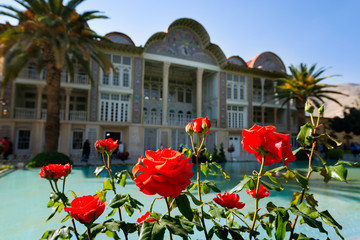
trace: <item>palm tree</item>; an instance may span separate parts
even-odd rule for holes
[[[342,104],[335,99],[327,94],[339,94],[344,95],[343,93],[329,89],[336,86],[319,83],[323,80],[334,76],[336,75],[326,76],[321,76],[325,70],[324,68],[320,68],[319,70],[315,70],[317,64],[313,64],[309,69],[306,64],[301,63],[299,67],[291,65],[289,67],[291,74],[279,79],[284,83],[278,86],[278,98],[284,101],[283,105],[293,99],[296,101],[296,107],[298,115],[298,122],[299,126],[304,125],[306,121],[305,117],[305,113],[304,109],[305,103],[308,100],[318,107],[324,102],[324,98],[335,102],[340,105]]]
[[[67,69],[72,79],[74,75],[74,62],[81,66],[82,70],[92,79],[90,64],[91,59],[98,63],[101,68],[107,73],[112,65],[110,61],[102,51],[97,47],[96,42],[104,39],[90,29],[87,22],[93,19],[104,18],[108,18],[102,15],[98,15],[99,11],[87,11],[81,14],[77,13],[75,8],[85,0],[69,0],[65,6],[62,0],[14,0],[24,8],[23,11],[9,5],[0,5],[6,11],[0,11],[1,14],[18,20],[18,25],[14,26],[7,24],[6,29],[0,36],[0,57],[5,57],[4,62],[4,71],[3,88],[9,80],[14,80],[19,72],[31,61],[35,61],[39,73],[43,68],[46,72],[47,113],[45,135],[45,143],[44,150],[47,152],[57,152],[60,125],[59,118],[59,114],[60,104],[59,99],[61,75],[62,69]]]

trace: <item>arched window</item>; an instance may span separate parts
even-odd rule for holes
[[[119,83],[120,72],[119,68],[115,68],[115,72],[113,74],[113,86],[117,86],[121,85]]]
[[[174,110],[170,110],[169,113],[169,119],[168,120],[170,125],[173,125],[175,122],[175,111]]]
[[[102,84],[105,85],[109,85],[109,74],[107,74],[103,73]]]
[[[192,120],[192,115],[191,111],[188,111],[186,114],[186,122],[191,122]]]
[[[157,112],[155,108],[151,109],[151,120],[150,118],[151,124],[156,124],[157,120]]]
[[[183,124],[184,120],[184,118],[183,111],[179,111],[178,114],[178,124],[181,125]]]

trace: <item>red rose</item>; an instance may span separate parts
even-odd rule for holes
[[[230,194],[226,191],[225,192],[222,196],[220,193],[216,195],[217,197],[213,199],[213,201],[225,208],[231,209],[234,208],[242,209],[245,205],[245,203],[239,201],[240,198],[239,195],[234,193]]]
[[[209,119],[207,118],[209,117],[202,118],[204,117],[199,117],[201,118],[193,119],[193,130],[195,133],[202,134],[208,134],[210,132],[211,124]]]
[[[94,222],[104,211],[105,207],[105,202],[103,202],[99,199],[101,195],[96,195],[95,197],[90,195],[86,196],[78,197],[74,199],[71,203],[71,207],[66,207],[65,206],[64,211],[68,212],[78,221],[83,224],[90,224]]]
[[[258,193],[258,197],[259,199],[269,196],[269,192],[263,185],[259,185]],[[246,188],[246,193],[252,197],[255,198],[256,196],[256,189],[251,190],[247,189]]]
[[[41,178],[45,178],[51,180],[56,180],[62,178],[60,177],[65,177],[72,172],[71,171],[72,166],[69,163],[64,165],[60,164],[48,164],[47,166],[43,166],[40,171],[39,176],[40,174]]]
[[[136,222],[140,224],[141,224],[145,221],[150,222],[154,222],[157,220],[148,216],[150,216],[150,211],[147,211],[144,215],[139,218],[138,218]]]
[[[169,197],[175,198],[191,183],[190,180],[194,173],[191,172],[193,163],[189,164],[190,157],[186,158],[179,152],[170,148],[154,151],[146,151],[146,157],[141,157],[136,165],[134,166],[132,171],[135,178],[134,180],[136,184],[143,193],[149,195],[159,194],[164,197]]]
[[[111,139],[113,138],[107,138],[109,139],[99,140],[95,142],[95,146],[96,150],[100,152],[100,153],[104,153],[104,152],[110,155],[118,148],[118,143],[117,145],[118,140],[115,141]]]
[[[265,154],[265,165],[271,165],[274,163],[278,163],[282,160],[285,159],[284,163],[288,166],[288,162],[294,161],[296,158],[293,154],[291,150],[290,135],[286,134],[280,134],[275,132],[276,127],[272,126],[268,126],[262,127],[255,124],[252,128],[248,130],[244,129],[242,142],[244,151],[248,151],[250,153],[254,153],[260,164],[262,161],[262,153]]]

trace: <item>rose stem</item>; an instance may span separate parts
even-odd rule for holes
[[[310,155],[308,155],[309,159],[308,173],[307,174],[306,178],[309,180],[311,173],[312,173],[311,166],[312,159],[316,145],[316,141],[314,141],[312,145],[312,147]],[[297,222],[298,216],[296,215],[293,223],[291,226],[291,231],[289,239],[292,239],[293,237],[295,226]],[[313,133],[315,136],[316,132],[317,127],[318,129],[319,124],[320,114],[317,119],[317,121],[316,126],[312,125],[313,129]],[[303,200],[305,193],[305,188],[303,188],[301,192],[299,203],[301,204]],[[312,114],[310,114],[312,120],[312,124],[314,124]]]
[[[168,199],[167,197],[164,197],[166,204],[168,212],[169,218],[170,216],[170,208],[169,204]],[[174,239],[172,238],[172,234],[169,229],[170,236],[169,234],[169,236],[170,240]]]
[[[194,153],[196,153],[195,158],[196,156],[197,174],[197,185],[199,201],[202,202],[201,192],[200,173],[200,166],[198,157],[199,155],[204,142],[205,136],[204,137],[202,142],[201,143],[201,138],[202,137],[198,136],[198,145],[199,147],[197,153],[194,148]],[[204,230],[205,238],[208,239],[209,239],[207,233],[205,222],[204,220],[203,205],[201,205],[200,208],[201,216],[201,220]]]
[[[105,164],[105,167],[107,170],[111,179],[111,181],[113,189],[114,194],[117,195],[117,194],[114,181],[114,177],[112,175],[110,165],[110,156],[111,155],[107,154],[107,160],[108,164]],[[121,209],[119,206],[118,210],[120,221],[122,221],[122,218]],[[123,230],[125,237],[126,240],[128,240],[128,235],[126,231],[124,230]],[[104,163],[106,162],[104,157]]]
[[[75,222],[70,213],[67,214],[70,215],[73,225],[74,229],[74,232],[77,239],[79,240],[79,238],[75,223]],[[54,189],[52,182],[50,181],[52,180],[49,180],[51,187],[55,194],[56,193],[60,193],[58,192]],[[61,199],[63,203],[64,206],[66,207],[66,206],[65,202]],[[56,181],[55,183],[56,189],[58,189],[57,186]],[[63,194],[64,192],[64,184],[63,186]],[[65,179],[64,177],[64,181],[65,183]]]
[[[258,174],[258,176],[256,186],[255,204],[255,210],[253,218],[252,225],[250,229],[250,231],[249,240],[251,240],[254,227],[255,227],[256,218],[258,210],[258,201],[259,203],[258,193],[260,182],[261,177],[264,167],[265,159],[265,155],[262,155],[262,162],[260,170]]]
[[[93,237],[92,239],[90,228],[87,228],[87,232],[89,237],[89,240],[93,240]]]

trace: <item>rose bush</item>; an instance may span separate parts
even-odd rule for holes
[[[64,210],[66,212],[70,212],[71,216],[75,218],[78,221],[83,224],[91,224],[104,212],[105,208],[105,202],[101,201],[100,199],[100,195],[93,196],[89,195],[85,195],[87,196],[78,197],[74,199],[71,203],[71,207],[65,207]]]
[[[175,198],[192,182],[190,180],[194,174],[191,170],[193,164],[189,163],[190,158],[185,158],[184,155],[170,148],[156,151],[146,151],[146,157],[141,157],[138,162],[133,168],[132,173],[135,178],[134,181],[142,193],[149,195],[159,194],[161,196]]]
[[[41,176],[49,179],[52,192],[47,206],[54,209],[47,220],[64,209],[70,214],[62,220],[71,219],[73,225],[45,232],[41,239],[70,239],[74,232],[77,239],[92,239],[101,233],[113,239],[123,239],[118,235],[122,233],[125,240],[129,239],[129,234],[133,234],[131,239],[138,238],[139,240],[164,239],[166,230],[171,240],[174,234],[188,240],[194,232],[194,227],[205,235],[201,238],[208,240],[216,236],[220,239],[286,239],[314,239],[308,233],[298,232],[295,229],[299,222],[318,229],[320,233],[329,234],[322,224],[327,224],[343,239],[340,232],[341,227],[327,210],[318,211],[318,202],[310,191],[309,179],[313,173],[320,173],[326,183],[332,179],[346,182],[347,172],[344,164],[358,168],[359,164],[340,161],[329,166],[316,151],[316,145],[318,141],[327,146],[328,140],[339,147],[340,143],[326,134],[317,134],[316,131],[319,126],[319,116],[316,125],[312,115],[313,109],[308,102],[306,106],[310,113],[311,121],[302,127],[297,137],[300,148],[291,152],[290,135],[277,133],[274,126],[263,127],[256,125],[249,129],[243,129],[243,150],[253,154],[259,163],[259,170],[255,169],[251,175],[245,175],[239,184],[221,194],[214,181],[201,180],[201,176],[206,178],[209,174],[220,175],[227,179],[231,179],[220,165],[213,161],[211,155],[204,145],[205,139],[210,132],[211,124],[207,117],[195,119],[184,128],[190,137],[192,150],[183,148],[182,154],[169,148],[155,151],[146,151],[145,157],[141,157],[133,168],[132,173],[126,170],[112,173],[110,156],[116,148],[117,142],[110,139],[97,141],[96,148],[102,155],[105,164],[96,168],[94,174],[98,177],[105,168],[108,174],[101,189],[95,193],[95,197],[87,196],[78,198],[74,192],[70,191],[75,199],[70,203],[65,194],[65,175],[52,176],[42,169]],[[142,203],[122,190],[120,195],[116,189],[117,183],[125,188],[127,176],[131,178],[144,194],[156,195],[145,214],[141,214]],[[271,191],[282,191],[288,182],[295,181],[299,184],[299,190],[295,190],[288,206],[279,206],[267,199]],[[288,163],[295,160],[294,153],[299,150],[305,151],[309,157],[307,174],[290,168]],[[247,209],[247,205],[239,200],[242,192],[251,196],[256,205],[254,210]],[[111,198],[107,205],[110,211],[107,215],[107,220],[102,223],[95,223],[94,220],[104,211],[106,198]],[[155,212],[152,206],[161,199],[165,201],[167,212]],[[192,154],[196,161],[196,181],[190,182],[194,174],[191,170],[193,163],[188,163]],[[87,231],[79,235],[74,219],[86,225]],[[134,221],[124,221],[122,215],[124,211],[131,217],[135,214]],[[323,166],[313,166],[312,161],[315,154],[320,160]],[[217,193],[210,201],[203,201],[203,195]],[[200,154],[208,159],[203,162],[198,161]],[[180,215],[171,216],[175,209],[179,209]],[[265,170],[265,165],[270,166],[277,164],[274,168]],[[58,184],[62,180],[63,184],[62,191],[59,190]],[[321,107],[318,111],[320,117],[324,110]],[[118,212],[118,220],[111,218]],[[197,136],[197,142],[192,138]],[[296,189],[293,184],[291,189]],[[197,194],[192,194],[196,190]]]
[[[47,166],[43,166],[41,169],[39,174],[41,178],[45,178],[49,180],[57,180],[63,177],[64,177],[68,176],[71,172],[72,166],[69,164],[61,165],[63,164],[48,164]]]

